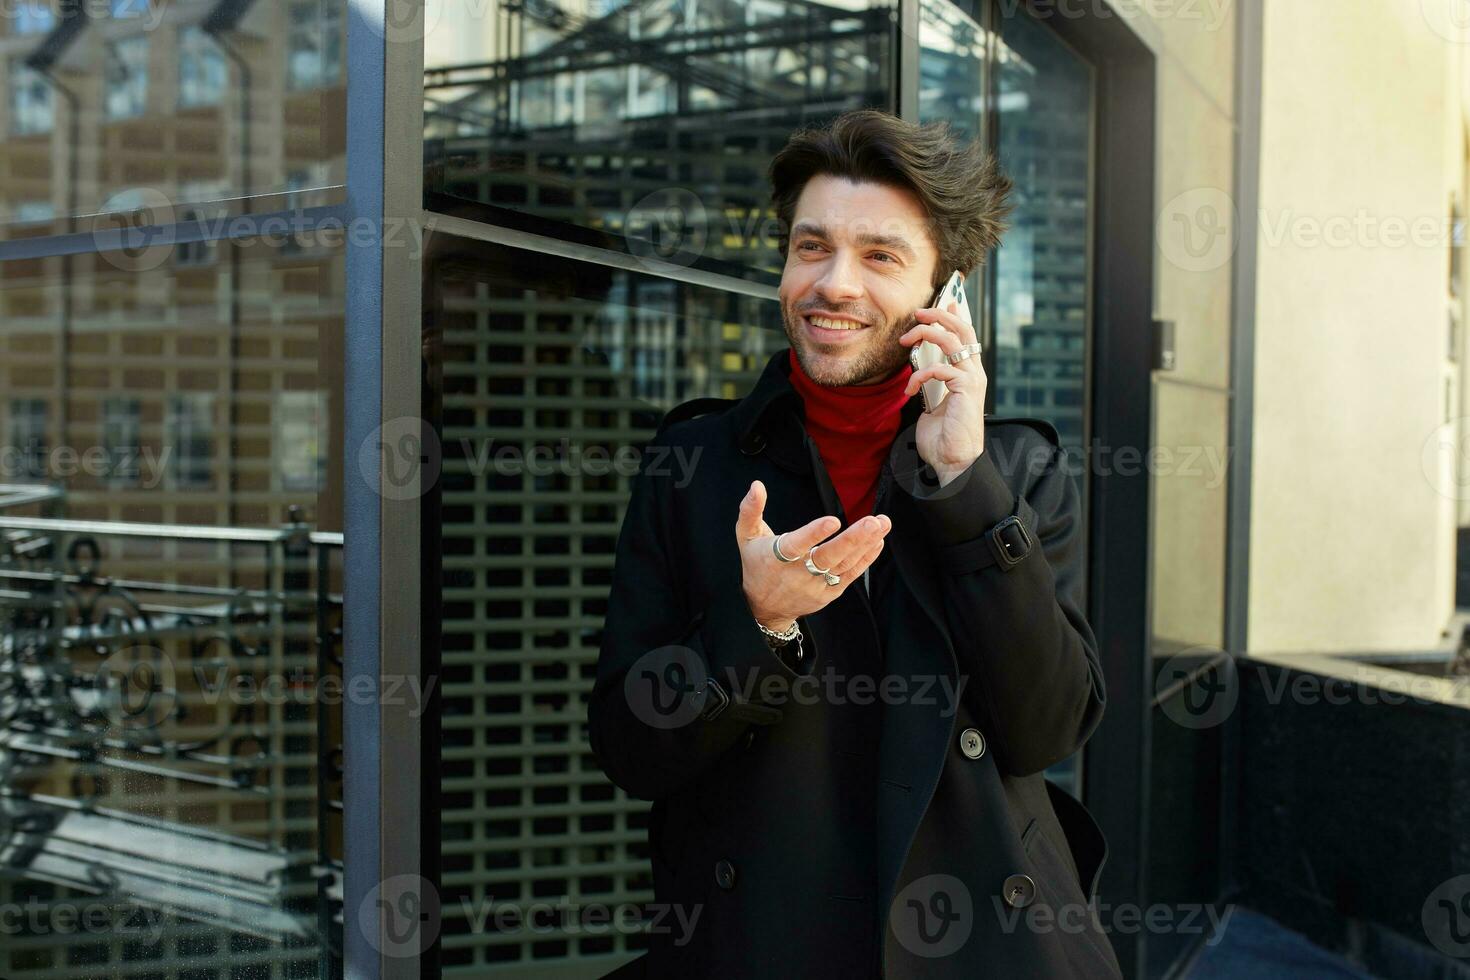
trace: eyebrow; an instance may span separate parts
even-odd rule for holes
[[[857,236],[858,245],[873,245],[888,248],[901,253],[911,260],[917,259],[917,252],[902,236],[866,233],[862,233]],[[792,238],[807,234],[828,242],[832,239],[825,226],[810,220],[804,220],[797,223],[792,231]]]

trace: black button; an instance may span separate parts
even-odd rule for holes
[[[1030,876],[1023,874],[1013,874],[1005,879],[1003,886],[1003,898],[1008,905],[1014,908],[1021,908],[1027,906],[1034,900],[1036,893],[1036,885]]]
[[[728,890],[734,887],[736,875],[735,868],[730,861],[722,859],[715,865],[715,879],[720,888]]]
[[[979,759],[985,753],[985,741],[981,732],[974,728],[967,728],[961,733],[959,741],[962,752],[970,759]]]
[[[740,449],[743,454],[750,455],[756,455],[763,451],[767,444],[767,438],[763,432],[756,430],[745,435],[740,442]]]

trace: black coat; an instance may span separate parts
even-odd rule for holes
[[[828,607],[799,621],[807,638],[799,658],[769,651],[744,599],[734,526],[740,500],[757,477],[769,490],[764,520],[780,533],[842,508],[808,434],[784,350],[772,357],[752,392],[739,402],[704,400],[675,408],[645,451],[621,532],[589,719],[591,749],[614,784],[652,804],[649,838],[657,914],[647,953],[622,975],[680,978],[1118,977],[1117,960],[1090,907],[1107,844],[1084,806],[1044,778],[1043,770],[1080,749],[1101,718],[1105,697],[1095,638],[1084,616],[1079,496],[1053,428],[1042,420],[986,418],[985,450],[968,471],[942,490],[913,445],[920,398],[909,400],[882,474],[875,508],[895,524],[867,583],[856,582]],[[1018,516],[1035,544],[1016,562],[1002,561],[986,532],[1009,515]],[[735,701],[709,718],[720,698],[709,677]]]

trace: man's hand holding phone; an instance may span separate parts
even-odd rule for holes
[[[926,409],[919,419],[916,434],[918,453],[935,471],[944,486],[967,469],[984,450],[984,409],[988,380],[981,362],[979,345],[963,290],[963,276],[957,270],[937,293],[930,308],[915,311],[916,325],[898,339],[901,344],[910,347],[914,370],[906,389],[908,395],[924,389]]]
[[[780,549],[789,561],[780,561],[771,545],[777,533],[762,519],[767,497],[763,482],[756,480],[740,503],[735,530],[741,556],[743,587],[748,604],[758,623],[774,632],[783,632],[798,618],[820,610],[840,596],[880,556],[884,538],[894,525],[887,515],[871,515],[859,520],[831,540],[827,540],[841,526],[837,516],[827,516],[780,535]],[[813,574],[804,563],[809,554],[816,567],[839,579],[836,585],[829,584],[827,574]]]

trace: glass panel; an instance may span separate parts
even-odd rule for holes
[[[495,222],[618,249],[691,251],[688,264],[775,281],[781,268],[763,168],[799,123],[858,107],[891,107],[895,4],[889,0],[844,0],[823,4],[776,0],[628,3],[598,0],[569,9],[538,3],[507,5],[494,20],[476,18],[474,6],[428,0],[425,16],[425,183],[434,209],[453,207],[434,192],[475,200],[502,209]]]
[[[921,121],[945,120],[963,139],[974,139],[982,135],[985,111],[987,36],[975,16],[968,12],[971,3],[957,4],[951,0],[921,0],[919,7],[920,29],[920,60],[919,112]]]
[[[995,410],[997,414],[1044,417],[1058,428],[1064,446],[1080,460],[1086,434],[1084,422],[1088,324],[1088,237],[1090,205],[1092,71],[1045,27],[1023,15],[1003,18],[995,66],[999,123],[996,151],[1003,167],[1015,182],[1012,225],[994,256]]]
[[[653,899],[646,843],[647,805],[609,784],[586,744],[585,699],[592,689],[618,530],[640,451],[664,411],[699,396],[739,397],[749,389],[771,354],[787,346],[777,302],[441,235],[426,242],[426,348],[430,353],[430,402],[442,396],[440,418],[442,609],[424,611],[442,626],[442,963],[447,976],[553,976],[598,978],[607,972],[613,956],[644,947],[642,935],[615,927],[599,935],[549,922],[545,931],[496,927],[536,903],[614,910]],[[464,911],[493,909],[506,913],[476,924]]]
[[[991,259],[992,384],[995,414],[1039,417],[1055,425],[1071,460],[1084,503],[1084,528],[1088,494],[1085,403],[1087,364],[1088,312],[1092,70],[1041,24],[1025,15],[1002,17],[994,67],[998,120],[997,157],[1014,182],[1012,224]],[[1077,757],[1051,767],[1046,775],[1080,796]]]
[[[252,208],[256,212],[340,201],[345,171],[345,77],[342,60],[346,0],[287,0],[275,3],[163,4],[155,0],[119,0],[107,4],[20,0],[12,15],[0,19],[0,56],[8,85],[0,123],[0,240],[73,231],[67,217],[139,211],[131,225],[167,224],[201,218],[186,206],[224,199],[226,214],[246,211],[241,197],[267,195]],[[311,188],[329,188],[303,198],[270,198],[301,184],[300,173]],[[79,220],[75,231],[114,227],[118,218],[90,217]]]
[[[340,904],[341,466],[323,467],[325,457],[340,459],[343,267],[339,250],[301,258],[257,240],[217,246],[238,251],[238,263],[183,261],[179,254],[117,252],[8,262],[0,266],[0,407],[5,445],[0,447],[0,908],[5,910],[0,977],[312,977],[341,975],[331,923]]]

